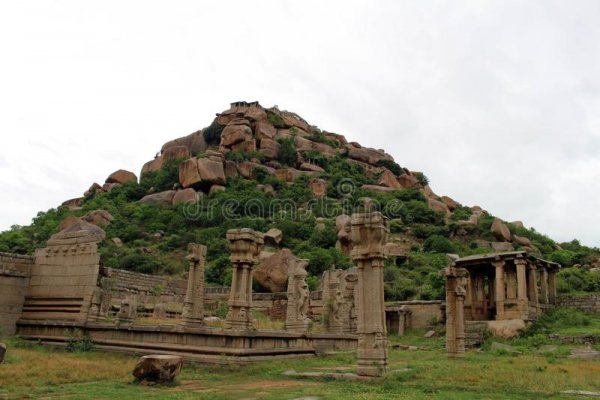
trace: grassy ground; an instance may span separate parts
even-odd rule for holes
[[[74,353],[37,346],[25,346],[18,340],[9,341],[8,362],[0,366],[0,399],[26,398],[98,399],[287,399],[315,396],[324,399],[530,399],[538,398],[565,399],[573,397],[557,394],[563,390],[584,390],[600,392],[600,362],[573,360],[566,358],[568,351],[564,346],[555,346],[551,353],[543,353],[548,343],[514,342],[524,354],[514,355],[496,351],[471,351],[461,359],[449,359],[443,352],[443,338],[422,339],[422,331],[400,338],[392,337],[390,342],[414,345],[427,348],[413,351],[390,349],[390,369],[404,372],[390,373],[385,379],[369,382],[357,382],[311,379],[292,379],[281,374],[286,370],[336,372],[353,372],[356,360],[352,353],[306,359],[264,362],[245,367],[205,366],[187,364],[175,384],[157,387],[145,387],[134,384],[130,375],[137,357],[102,352]]]

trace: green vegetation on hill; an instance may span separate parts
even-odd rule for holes
[[[292,137],[278,137],[279,148],[277,160],[282,166],[297,167],[299,158],[325,170],[318,176],[326,181],[327,197],[316,200],[309,186],[310,177],[302,174],[291,183],[281,181],[263,165],[253,170],[254,180],[228,178],[225,190],[202,196],[198,205],[183,204],[171,207],[139,203],[145,195],[173,189],[179,186],[179,166],[183,160],[166,161],[161,170],[145,173],[138,183],[132,182],[113,188],[110,192],[92,191],[84,198],[80,210],[70,211],[65,207],[40,212],[29,226],[16,226],[0,234],[0,251],[27,254],[44,245],[50,236],[58,231],[59,224],[70,215],[80,217],[93,210],[106,210],[115,218],[105,229],[108,238],[100,245],[101,261],[105,266],[153,274],[183,275],[187,267],[185,260],[187,242],[204,243],[208,248],[206,277],[210,284],[226,285],[230,284],[229,250],[225,234],[228,229],[245,227],[264,232],[271,228],[279,228],[283,233],[282,247],[290,248],[298,257],[309,259],[309,283],[314,290],[318,276],[331,267],[348,268],[352,266],[351,260],[336,248],[337,234],[335,223],[336,216],[361,211],[365,197],[372,199],[372,206],[390,219],[391,242],[401,243],[408,256],[401,263],[388,259],[385,268],[386,295],[388,300],[425,299],[443,299],[443,280],[439,273],[447,264],[445,253],[455,253],[461,256],[491,252],[485,241],[496,241],[490,230],[495,217],[485,213],[480,216],[476,224],[464,224],[473,214],[473,209],[463,206],[458,206],[449,217],[430,208],[427,199],[419,187],[384,192],[363,190],[363,185],[378,185],[380,176],[360,163],[347,158],[348,154],[342,151],[335,155],[325,154],[313,149],[299,152],[294,139],[299,130],[291,126]],[[583,246],[576,240],[559,246],[550,239],[534,230],[507,223],[510,233],[528,239],[541,257],[560,263],[567,268],[559,274],[558,289],[562,293],[600,292],[600,275],[582,267],[600,258],[600,251]],[[259,151],[234,150],[227,153],[227,160],[239,163],[251,160],[265,162],[265,155]],[[224,127],[214,122],[202,132],[209,149],[216,149]],[[314,142],[326,144],[337,149],[340,145],[333,136],[313,127],[308,137]],[[371,166],[386,168],[397,176],[406,173],[397,162],[383,158]],[[286,127],[281,116],[269,110],[267,120],[276,127]],[[420,172],[417,177],[421,185],[427,185],[428,179]],[[322,229],[316,229],[317,217],[324,220]],[[204,157],[205,152],[198,152],[195,157]],[[263,190],[269,184],[275,191]]]

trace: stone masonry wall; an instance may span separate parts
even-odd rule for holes
[[[584,311],[593,312],[600,312],[600,294],[594,294],[596,295],[589,294],[591,295],[573,296],[562,296],[558,297],[557,302],[557,306],[564,307],[569,307],[579,309]]]
[[[122,299],[130,295],[137,295],[139,302],[160,303],[182,303],[185,296],[187,285],[187,280],[183,279],[179,279],[162,276],[157,276],[144,274],[123,270],[107,268],[111,276],[113,299]]]
[[[29,281],[33,261],[33,257],[6,253],[0,253],[0,337],[12,335],[15,333],[16,325],[16,321],[20,318]]]

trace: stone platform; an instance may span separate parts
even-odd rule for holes
[[[321,353],[345,351],[355,351],[358,339],[355,335],[339,334],[296,334],[277,331],[257,331],[253,330],[239,331],[205,327],[197,328],[190,328],[179,326],[153,326],[129,324],[116,325],[97,323],[81,324],[69,321],[19,320],[17,334],[26,340],[38,340],[45,344],[51,345],[64,346],[69,338],[83,334],[89,337],[97,349],[135,354],[143,354],[157,353],[181,356],[186,360],[204,363],[225,364],[233,363],[237,364],[276,358],[287,358],[312,356]]]

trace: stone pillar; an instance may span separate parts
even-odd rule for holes
[[[341,284],[340,289],[343,301],[342,306],[341,320],[342,324],[342,333],[356,333],[357,328],[356,317],[356,305],[355,307],[356,292],[358,280],[358,275],[354,268],[353,269],[344,271],[341,277]]]
[[[548,298],[549,304],[555,304],[556,300],[556,270],[549,270],[548,273]]]
[[[529,276],[528,279],[528,300],[537,304],[539,303],[538,297],[537,274],[537,269],[535,264],[530,264],[528,271]]]
[[[542,265],[540,272],[540,302],[544,304],[548,304],[549,302],[548,289],[548,272],[546,267]]]
[[[231,259],[233,271],[232,283],[228,305],[228,312],[225,323],[225,329],[247,330],[252,329],[252,318],[251,314],[252,296],[252,280],[253,268],[258,262],[258,256],[264,242],[262,233],[246,228],[240,229],[232,229],[227,232],[227,238],[230,242]]]
[[[187,246],[190,253],[186,258],[189,264],[189,271],[187,287],[182,314],[182,323],[186,326],[192,327],[202,325],[204,316],[204,300],[205,262],[207,249],[205,245],[191,243]]]
[[[451,356],[456,356],[465,352],[465,326],[464,303],[468,278],[468,270],[461,268],[451,267],[445,268],[444,273],[446,280],[446,347],[447,353]]]
[[[502,260],[492,262],[495,268],[495,286],[494,290],[495,294],[496,314],[496,320],[500,320],[504,319],[505,288],[504,277],[504,272],[505,262]]]
[[[526,319],[528,307],[527,288],[526,268],[527,264],[526,260],[522,259],[517,259],[513,262],[515,262],[517,273],[517,295],[518,311],[523,319]]]
[[[343,329],[343,323],[342,318],[344,301],[341,288],[341,282],[343,274],[342,270],[333,269],[323,272],[323,298],[325,310],[324,318],[326,332],[331,333],[342,333]]]
[[[357,352],[358,360],[357,374],[365,376],[381,376],[385,373],[387,365],[387,336],[385,320],[384,287],[383,279],[384,255],[384,246],[386,242],[388,230],[387,223],[384,216],[378,212],[368,212],[353,215],[351,222],[351,234],[353,246],[352,257],[357,266],[358,277],[357,304],[357,331],[359,339]]]
[[[308,286],[305,280],[307,273],[305,268],[308,264],[308,260],[301,259],[294,262],[290,262],[288,266],[287,310],[286,317],[285,330],[296,333],[307,333],[310,321],[308,317],[309,303],[310,299]]]
[[[517,276],[516,271],[510,268],[506,269],[506,276],[507,280],[506,285],[506,298],[509,300],[516,300],[517,298]]]

